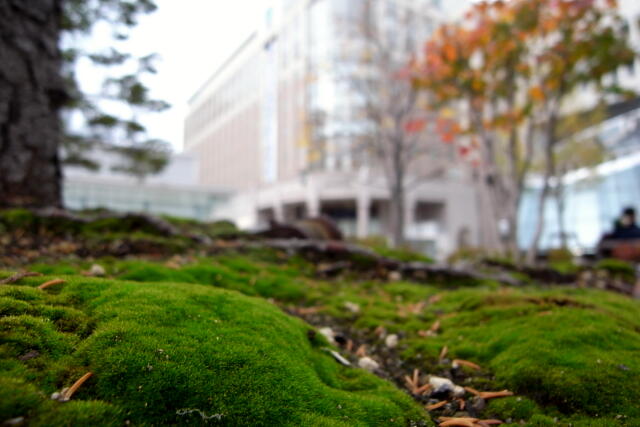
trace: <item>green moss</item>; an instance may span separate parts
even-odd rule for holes
[[[453,315],[442,320],[442,334],[428,341],[417,339],[410,340],[405,356],[413,357],[420,353],[434,358],[438,348],[448,344],[452,356],[475,361],[495,374],[495,386],[508,388],[521,395],[530,397],[541,405],[557,407],[562,413],[580,413],[592,416],[597,414],[613,416],[621,414],[636,418],[640,411],[632,402],[640,400],[640,388],[637,381],[640,376],[640,361],[634,356],[640,349],[640,308],[638,303],[617,295],[594,291],[506,291],[500,294],[466,290],[448,293],[438,308]]]
[[[374,237],[370,237],[365,239],[358,239],[356,243],[366,247],[373,251],[380,256],[404,262],[416,262],[433,263],[433,259],[421,253],[419,253],[409,247],[402,247],[394,248],[389,245],[387,239],[383,237],[378,236]]]
[[[0,359],[13,377],[12,388],[21,390],[9,404],[0,407],[0,420],[24,415],[34,425],[60,425],[121,424],[127,421],[140,425],[201,424],[204,416],[228,425],[405,425],[410,421],[423,419],[423,412],[408,396],[391,385],[359,369],[340,366],[324,349],[322,340],[308,340],[309,327],[299,320],[286,316],[275,306],[260,300],[210,286],[164,282],[135,282],[69,277],[56,295],[31,289],[27,285],[2,287],[3,298],[13,301],[14,310],[28,310],[34,315],[8,315],[0,318]],[[44,399],[49,393],[69,385],[88,370],[95,374],[76,394],[72,403],[60,404]],[[88,337],[70,326],[86,323],[88,318],[95,325]],[[42,356],[16,363],[16,357],[36,349]],[[43,368],[50,373],[46,378],[41,375]],[[71,302],[76,307],[60,306]],[[42,357],[42,366],[34,365]],[[41,296],[35,299],[32,290]]]
[[[633,265],[625,261],[616,259],[603,259],[598,262],[595,267],[598,270],[602,270],[606,271],[613,276],[621,278],[630,282],[633,282],[635,279],[636,273]]]
[[[542,413],[540,408],[537,403],[525,397],[507,397],[509,398],[494,399],[489,401],[486,410],[486,417],[500,417],[503,419],[511,419],[517,421],[525,421],[531,419],[534,415]]]

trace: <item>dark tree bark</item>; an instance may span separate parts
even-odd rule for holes
[[[67,99],[64,81],[61,75],[62,58],[59,43],[63,0],[0,0],[0,207],[61,207],[61,168],[59,156],[59,145],[61,137],[61,127],[59,112]]]

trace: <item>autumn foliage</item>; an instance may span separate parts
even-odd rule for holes
[[[576,96],[579,91],[596,94],[599,100],[627,94],[612,77],[621,67],[632,64],[636,54],[628,44],[626,23],[618,16],[616,0],[511,0],[479,3],[472,7],[462,22],[442,25],[424,45],[422,57],[410,65],[415,86],[429,93],[436,109],[444,113],[437,127],[443,141],[457,144],[460,157],[476,165],[488,186],[487,190],[490,203],[504,207],[510,230],[511,247],[515,247],[518,206],[526,177],[536,154],[546,159],[546,176],[553,175],[553,156],[557,123],[566,111],[591,108]]]

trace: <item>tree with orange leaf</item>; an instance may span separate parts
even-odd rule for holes
[[[455,107],[462,112],[456,140],[475,140],[481,161],[477,171],[486,214],[491,220],[491,242],[501,241],[500,248],[518,254],[518,212],[525,184],[536,152],[544,159],[544,184],[540,197],[543,202],[549,195],[551,178],[554,174],[554,155],[558,122],[563,113],[578,107],[567,102],[578,89],[588,87],[598,96],[606,92],[619,92],[610,78],[619,68],[632,62],[635,54],[628,44],[621,19],[617,15],[614,0],[514,0],[478,3],[469,11],[463,23],[443,25],[426,44],[423,58],[414,69],[416,86],[432,93],[440,106]],[[543,225],[541,212],[530,256],[535,253]]]

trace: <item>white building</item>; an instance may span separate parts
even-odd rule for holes
[[[367,128],[361,117],[361,100],[344,78],[366,72],[366,42],[360,31],[353,31],[355,22],[373,22],[387,34],[402,31],[404,25],[395,19],[407,10],[417,24],[405,29],[424,41],[446,16],[439,0],[377,0],[367,4],[364,0],[274,0],[264,13],[263,23],[191,99],[185,126],[185,151],[202,160],[199,178],[200,185],[230,188],[239,192],[226,210],[218,211],[217,215],[233,219],[243,227],[258,227],[269,219],[284,221],[321,214],[333,217],[348,235],[362,237],[373,235],[390,235],[389,192],[381,171],[374,162],[355,152],[356,140]],[[407,193],[406,239],[433,255],[441,256],[457,248],[460,243],[479,245],[476,199],[471,179],[464,169],[451,168],[444,174],[411,188]],[[320,151],[313,149],[319,140],[324,148]]]
[[[228,201],[230,195],[228,191],[200,186],[197,181],[199,162],[192,156],[185,154],[172,155],[168,165],[161,173],[147,177],[143,180],[112,170],[121,161],[115,153],[102,150],[97,150],[89,155],[100,167],[95,171],[79,167],[68,166],[64,167],[63,192],[64,205],[69,209],[78,210],[103,208],[121,212],[144,212],[159,215],[165,215],[202,220],[207,220],[213,217],[217,209],[221,209]]]

